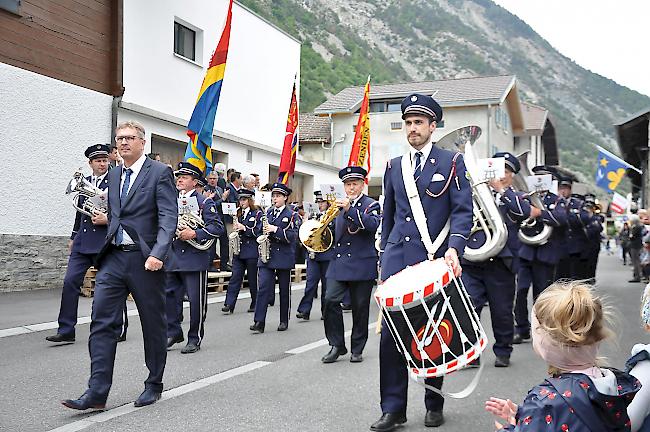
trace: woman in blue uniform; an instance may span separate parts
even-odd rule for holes
[[[257,276],[258,244],[256,240],[262,233],[262,211],[254,204],[254,191],[242,188],[238,190],[239,198],[239,209],[237,213],[237,218],[234,222],[234,228],[238,235],[233,241],[239,241],[239,253],[233,253],[232,266],[232,275],[228,285],[226,299],[222,311],[228,313],[233,313],[239,292],[243,282],[244,274],[247,274],[251,300],[248,312],[254,312],[256,303],[258,280]]]

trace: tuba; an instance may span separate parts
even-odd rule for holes
[[[518,237],[522,243],[534,246],[540,246],[546,243],[549,239],[554,228],[546,224],[540,219],[528,218],[521,223]],[[518,174],[513,177],[513,185],[515,189],[521,192],[525,192],[532,205],[541,210],[545,208],[538,191],[529,191],[525,178],[531,175],[527,162],[529,150],[517,156],[521,167]]]
[[[319,220],[311,219],[302,224],[299,230],[299,239],[308,251],[312,253],[318,253],[326,251],[331,248],[334,240],[332,231],[328,225],[338,216],[340,209],[333,205],[333,200],[329,200],[330,205],[326,212],[323,214]]]
[[[472,262],[481,262],[497,255],[504,247],[508,238],[507,228],[495,201],[493,194],[486,180],[478,181],[480,174],[477,159],[474,153],[474,144],[481,134],[481,129],[477,126],[466,126],[453,131],[436,142],[436,146],[450,150],[459,150],[464,152],[464,159],[466,170],[470,177],[470,183],[472,187],[473,213],[473,223],[463,257]]]
[[[74,173],[72,180],[70,181],[66,190],[66,194],[74,194],[72,198],[72,205],[77,211],[92,218],[97,213],[107,213],[106,191],[100,189],[93,185],[85,179],[80,169]],[[81,197],[85,198],[80,205],[79,202]]]
[[[176,234],[178,237],[178,233],[184,229],[188,228],[194,230],[200,229],[205,227],[205,223],[202,218],[191,212],[186,212],[178,215],[178,220]],[[208,250],[212,245],[214,243],[214,239],[210,239],[204,243],[199,243],[194,239],[190,239],[185,241],[195,248],[202,251]]]

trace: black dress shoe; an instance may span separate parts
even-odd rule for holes
[[[633,280],[629,280],[628,283],[635,283],[642,282],[638,279],[631,279]]]
[[[510,364],[510,358],[505,356],[497,356],[494,365],[496,367],[508,367]]]
[[[255,304],[251,304],[248,309],[248,310],[246,311],[250,313],[255,311]]]
[[[352,353],[350,357],[350,362],[353,363],[359,363],[363,361],[363,359],[362,354],[360,354]]]
[[[425,416],[424,423],[426,427],[439,427],[444,423],[444,419],[442,411],[435,411],[427,410]]]
[[[161,391],[156,391],[152,389],[146,389],[138,398],[134,403],[134,407],[141,407],[153,404],[161,398]]]
[[[224,305],[221,310],[222,312],[232,314],[234,311],[230,306],[226,305]]]
[[[278,331],[286,331],[288,328],[288,324],[286,323],[281,322],[278,327],[277,330]]]
[[[172,347],[174,344],[179,343],[184,341],[184,337],[182,334],[173,337],[169,337],[167,340],[167,347],[168,349]]]
[[[47,336],[45,339],[50,342],[59,343],[68,343],[75,342],[75,336],[73,335],[63,335],[58,333],[55,335],[51,336]]]
[[[296,314],[296,318],[301,319],[308,320],[310,319],[310,315],[309,313],[305,313],[299,312]]]
[[[341,303],[341,307],[342,311],[350,311],[352,310],[352,306],[348,304]]]
[[[124,335],[120,335],[120,336],[117,341],[119,342],[117,343],[126,341],[126,334],[122,334]]]
[[[265,322],[253,322],[255,323],[248,328],[252,331],[254,331],[260,333],[264,333]]]
[[[383,413],[379,420],[374,423],[370,426],[370,430],[381,432],[387,432],[392,431],[398,426],[404,423],[406,423],[407,419],[405,413]]]
[[[530,333],[524,334],[520,334],[516,333],[513,337],[512,343],[515,344],[520,344],[524,342],[525,341],[530,340]]]
[[[194,353],[200,350],[200,346],[192,342],[188,342],[186,346],[181,349],[181,354],[185,354]]]
[[[105,408],[106,402],[105,400],[99,400],[91,396],[87,390],[80,398],[76,399],[67,399],[60,402],[65,406],[71,409],[80,410],[86,410],[90,409],[97,410],[102,410]]]
[[[335,362],[338,358],[339,356],[347,354],[348,350],[344,347],[331,347],[331,349],[326,355],[322,357],[321,361],[324,363],[331,363]]]

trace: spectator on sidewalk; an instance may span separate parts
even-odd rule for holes
[[[644,242],[644,247],[641,252],[640,257],[641,273],[642,281],[647,283],[650,276],[650,240]]]
[[[633,267],[633,279],[629,281],[631,283],[640,282],[641,274],[640,255],[643,243],[642,243],[644,228],[638,215],[632,215],[630,218],[631,229],[630,227],[630,243],[629,243],[631,263]],[[638,211],[641,212],[642,209]]]
[[[595,431],[629,431],[628,405],[641,386],[636,378],[624,372],[599,366],[598,349],[601,342],[615,334],[607,327],[608,312],[589,285],[576,281],[565,283],[554,283],[541,293],[534,305],[531,313],[533,346],[536,353],[546,361],[551,376],[530,391],[519,407],[511,401],[492,397],[484,404],[487,411],[505,420],[505,425],[495,422],[496,429],[500,431],[541,431],[545,430],[578,432]]]
[[[621,247],[624,265],[627,265],[627,258],[629,255],[630,230],[628,222],[625,222],[621,231],[619,234],[619,243]]]
[[[632,356],[626,363],[626,371],[636,378],[641,382],[642,388],[635,396],[632,402],[628,407],[627,411],[631,421],[631,432],[650,432],[650,344],[636,344],[632,350]],[[642,298],[641,316],[644,329],[650,333],[650,283],[645,288]]]

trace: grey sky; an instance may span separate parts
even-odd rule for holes
[[[650,42],[650,1],[642,0],[617,0],[612,2],[603,0],[493,0],[498,4],[510,11],[524,21],[563,54],[585,68],[604,76],[641,93],[650,96],[650,52],[647,47]]]

